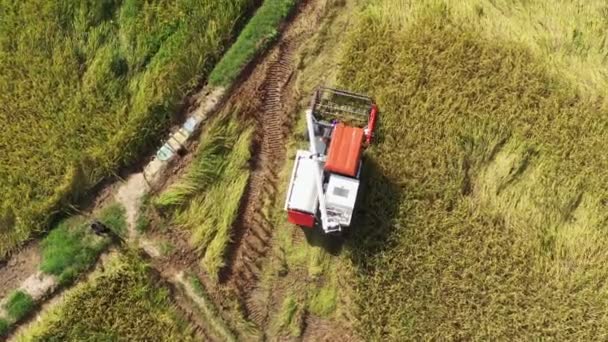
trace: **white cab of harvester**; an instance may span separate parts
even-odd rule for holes
[[[314,172],[319,172],[320,166],[318,162],[310,158],[311,154],[310,152],[298,149],[296,157],[296,165],[293,170],[292,176],[291,187],[288,195],[287,208],[293,209],[312,214],[315,215],[318,205],[318,193],[315,184]]]
[[[335,174],[330,174],[326,192],[326,205],[328,214],[330,221],[337,221],[341,226],[350,227],[352,217],[356,202],[359,185],[359,180],[356,179]]]
[[[310,226],[314,225],[314,217],[317,211],[319,194],[315,182],[315,173],[321,172],[323,166],[317,161],[311,157],[313,153],[303,150],[298,150],[296,154],[295,163],[292,173],[290,184],[288,191],[285,209],[290,212],[290,221],[294,220],[296,224]]]

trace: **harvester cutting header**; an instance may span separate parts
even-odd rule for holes
[[[309,142],[309,150],[298,150],[287,195],[285,209],[288,213],[288,220],[296,225],[312,228],[319,224],[325,233],[339,233],[345,228],[350,226],[357,199],[360,181],[363,149],[371,144],[379,110],[372,99],[367,96],[341,90],[319,87],[313,96],[310,107],[306,112],[307,130]]]

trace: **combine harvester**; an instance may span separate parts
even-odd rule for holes
[[[320,226],[325,234],[340,233],[346,228],[350,226],[357,199],[360,183],[363,150],[371,144],[379,110],[370,97],[341,90],[320,87],[313,96],[310,107],[306,112],[307,129],[310,146],[308,150],[298,150],[289,186],[285,207],[290,222],[303,227],[313,228]]]

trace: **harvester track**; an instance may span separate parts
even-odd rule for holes
[[[296,14],[278,42],[255,68],[247,80],[234,91],[228,104],[233,103],[245,117],[253,117],[256,127],[256,135],[253,142],[254,148],[250,179],[241,203],[239,215],[235,223],[232,248],[228,252],[228,261],[221,278],[222,282],[234,289],[244,305],[249,317],[259,324],[263,325],[267,315],[266,310],[250,304],[248,300],[261,272],[262,260],[268,251],[273,231],[273,226],[265,210],[271,207],[276,202],[277,187],[278,175],[285,163],[286,145],[297,110],[298,96],[295,84],[300,49],[307,38],[312,36],[322,15],[325,4],[325,0],[310,0],[302,2]]]
[[[265,204],[272,200],[272,196],[276,191],[277,172],[284,162],[285,144],[292,119],[290,100],[286,96],[291,86],[290,82],[294,69],[292,64],[294,45],[290,40],[282,40],[270,56],[272,60],[267,69],[266,76],[258,89],[257,99],[261,99],[261,106],[253,113],[258,131],[254,141],[257,152],[253,160],[251,176],[241,207],[241,211],[235,227],[235,248],[229,258],[229,264],[228,283],[234,286],[241,297],[250,290],[260,271],[259,259],[265,256],[272,232],[272,225],[264,213],[263,208]]]

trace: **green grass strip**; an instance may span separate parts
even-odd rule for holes
[[[266,0],[243,30],[236,41],[212,71],[209,77],[209,84],[213,86],[228,86],[235,80],[243,69],[256,55],[262,51],[273,41],[278,37],[279,31],[279,26],[291,12],[295,6],[298,0]]]
[[[35,303],[30,295],[22,291],[19,290],[12,293],[4,307],[9,317],[14,321],[18,321],[20,320],[31,312],[35,305]],[[2,323],[0,323],[0,332],[2,329]]]
[[[42,260],[40,268],[43,272],[58,276],[60,283],[65,284],[69,283],[81,273],[87,269],[94,263],[98,256],[111,242],[111,238],[95,236],[89,227],[89,223],[82,218],[78,217],[63,221],[56,229],[52,230],[42,242]],[[101,221],[117,234],[123,234],[126,230],[125,210],[120,204],[111,204],[100,211],[98,218]]]

